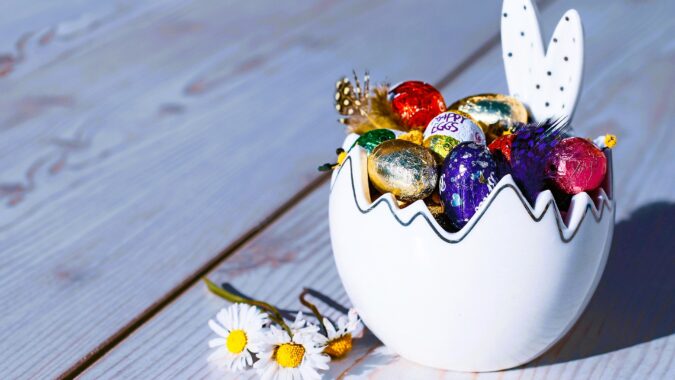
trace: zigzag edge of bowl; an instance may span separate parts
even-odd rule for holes
[[[425,203],[421,199],[401,209],[391,193],[384,194],[371,202],[369,193],[365,191],[358,191],[354,176],[359,174],[362,181],[368,181],[364,163],[367,158],[366,150],[354,144],[359,135],[350,134],[345,139],[342,148],[349,152],[346,158],[340,167],[334,171],[331,180],[331,193],[338,176],[348,170],[354,202],[360,213],[366,214],[379,207],[387,207],[398,223],[405,227],[410,225],[416,218],[421,217],[441,240],[451,244],[460,243],[465,237],[469,235],[497,197],[504,191],[513,191],[534,222],[540,222],[551,206],[554,213],[559,236],[562,242],[567,243],[572,241],[583,222],[586,215],[590,213],[597,223],[603,218],[606,208],[611,216],[614,208],[614,200],[607,193],[612,194],[613,184],[613,168],[611,150],[604,150],[608,163],[608,168],[605,180],[593,199],[586,191],[573,196],[565,219],[561,214],[551,191],[547,189],[538,195],[534,207],[530,205],[511,176],[507,175],[501,179],[481,204],[478,210],[464,228],[456,232],[449,232],[442,228],[431,214]],[[357,169],[355,172],[353,161],[358,161]]]

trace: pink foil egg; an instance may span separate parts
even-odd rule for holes
[[[563,140],[552,149],[547,159],[546,172],[547,176],[556,188],[565,193],[570,194],[575,194],[596,189],[601,185],[605,177],[607,169],[607,165],[606,158],[602,151],[596,147],[593,143],[585,139],[578,137],[570,137]]]

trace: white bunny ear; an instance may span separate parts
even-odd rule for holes
[[[574,10],[568,10],[560,20],[550,41],[546,55],[543,48],[537,10],[530,0],[504,0],[502,12],[501,33],[503,56],[507,81],[511,95],[522,101],[529,109],[535,120],[564,117],[571,121],[581,86],[583,67],[583,31],[578,13]]]

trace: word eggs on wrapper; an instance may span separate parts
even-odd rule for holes
[[[440,114],[431,120],[424,132],[424,145],[443,159],[448,155],[453,148],[461,142],[469,141],[479,144],[485,144],[485,137],[481,129],[471,119],[459,112],[455,111],[449,111]]]
[[[468,222],[475,213],[480,205],[497,183],[496,165],[490,153],[484,145],[479,145],[473,142],[463,142],[456,146],[446,158],[443,163],[439,185],[440,196],[444,206],[445,214],[454,226],[460,229]]]
[[[433,135],[442,135],[452,137],[460,142],[469,141],[485,145],[485,135],[478,125],[467,116],[455,111],[449,111],[440,114],[432,119],[429,123],[424,132],[424,139],[428,138]]]
[[[412,142],[398,139],[383,142],[376,147],[367,158],[368,175],[372,185],[379,191],[383,193],[391,193],[399,200],[406,202],[413,202],[430,196],[436,188],[438,177],[435,159],[429,150]]]

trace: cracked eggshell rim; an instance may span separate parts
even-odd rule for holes
[[[385,344],[403,357],[427,366],[458,371],[491,371],[515,367],[536,358],[564,335],[579,317],[594,291],[604,268],[612,237],[614,221],[614,203],[602,189],[597,195],[597,206],[586,192],[574,196],[567,218],[563,220],[549,191],[542,192],[537,199],[534,208],[530,207],[510,176],[504,177],[496,186],[471,220],[461,231],[453,233],[442,230],[421,200],[400,210],[391,194],[385,194],[371,203],[366,165],[367,154],[360,146],[354,146],[341,168],[333,173],[329,207],[331,240],[338,271],[348,295],[369,329]],[[343,146],[348,150],[358,136],[349,135]]]

